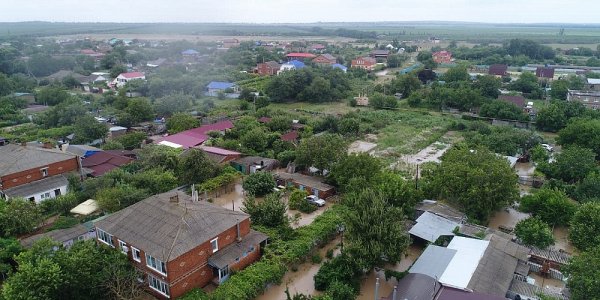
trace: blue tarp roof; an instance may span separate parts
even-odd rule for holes
[[[181,53],[181,54],[186,55],[190,55],[199,54],[199,52],[195,50],[191,49],[187,49],[189,50],[186,50],[182,52]]]
[[[334,64],[333,63],[332,68],[338,68],[345,71],[347,70],[347,67],[341,64],[336,64],[338,63]]]
[[[224,82],[220,82],[212,81],[214,82],[210,82],[207,87],[209,89],[222,89],[222,90],[234,87],[235,85],[235,83]]]
[[[303,62],[296,60],[292,60],[288,62],[285,64],[290,64],[294,66],[296,69],[300,69],[305,67],[305,64]]]

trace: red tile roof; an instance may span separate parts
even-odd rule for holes
[[[240,155],[242,154],[238,152],[225,149],[216,147],[204,146],[203,146],[198,147],[198,148],[208,153],[211,153],[225,156],[232,155]]]
[[[122,76],[126,78],[137,78],[146,76],[141,72],[129,72],[127,73],[122,73],[118,76]]]
[[[526,101],[524,97],[519,95],[500,95],[497,99],[505,102],[514,104],[520,108],[526,107],[525,106]]]
[[[120,167],[133,161],[133,159],[128,157],[113,154],[105,152],[97,152],[88,157],[82,159],[82,167],[92,169],[93,171],[92,176],[100,176],[116,168]]]
[[[230,129],[234,127],[233,123],[229,120],[225,120],[213,124],[205,125],[162,138],[155,142],[158,143],[165,141],[180,145],[185,149],[193,147],[201,144],[205,142],[210,137],[206,134],[211,131],[224,131]]]
[[[258,119],[258,122],[263,123],[267,123],[271,121],[271,118],[267,117],[262,117]]]
[[[497,64],[493,64],[495,65],[491,65],[489,68],[488,74],[492,75],[505,76],[507,73],[508,67],[507,65]]]
[[[292,142],[297,140],[299,136],[297,131],[291,131],[281,136],[281,140],[286,141]]]
[[[294,52],[287,54],[286,57],[295,57],[310,58],[314,58],[315,56],[316,55],[309,53],[305,53]]]

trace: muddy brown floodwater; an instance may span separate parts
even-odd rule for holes
[[[291,295],[298,293],[309,295],[318,295],[321,293],[314,289],[314,282],[313,277],[318,271],[321,265],[319,264],[313,264],[310,260],[298,266],[298,270],[295,272],[288,270],[284,276],[280,285],[274,285],[268,288],[265,293],[257,297],[256,300],[285,300],[286,298],[285,291],[287,286]],[[338,244],[341,242],[339,237],[330,242],[318,251],[319,255],[325,260],[325,254],[330,249],[334,249],[334,255],[338,255],[340,251]]]
[[[519,221],[528,218],[530,214],[523,213],[516,210],[512,208],[506,208],[508,209],[496,212],[490,220],[488,227],[494,229],[498,229],[502,225],[506,227],[514,228]]]
[[[570,242],[568,238],[568,228],[566,227],[556,227],[553,229],[553,233],[555,240],[555,245],[551,247],[557,249],[561,249],[568,253],[572,254],[576,254],[576,250]]]

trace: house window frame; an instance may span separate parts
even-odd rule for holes
[[[145,253],[146,259],[146,266],[155,271],[166,276],[167,272],[166,263],[161,260],[154,257],[149,254]]]
[[[123,247],[127,247],[127,243],[119,239],[118,238],[119,249],[123,254],[127,254],[127,252],[123,250]]]
[[[132,254],[132,259],[137,262],[141,262],[141,251],[138,249],[132,246],[130,247]],[[137,253],[137,259],[136,256],[136,251]]]
[[[150,288],[155,291],[166,297],[170,298],[170,291],[169,287],[167,283],[154,276],[150,274],[148,274],[148,283]],[[158,286],[157,288],[153,285],[155,282]]]
[[[48,175],[48,169],[50,168],[46,167],[43,167],[45,168],[41,168],[40,171],[42,175],[43,178],[48,177],[49,173]]]
[[[218,241],[218,237],[215,238],[210,241],[210,242],[213,253],[215,253],[219,250]],[[214,241],[214,245],[213,243]]]
[[[110,234],[103,230],[98,228],[96,232],[97,238],[99,241],[113,248],[115,247],[113,243],[113,235]],[[110,242],[104,240],[105,237],[108,237],[108,239]]]

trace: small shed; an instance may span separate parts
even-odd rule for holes
[[[99,211],[99,207],[97,202],[93,199],[89,199],[70,210],[71,213],[76,215],[87,216],[95,213]]]
[[[427,241],[433,243],[441,236],[452,236],[454,235],[453,231],[459,226],[459,223],[450,220],[432,213],[428,212],[424,212],[416,221],[417,222],[409,231],[410,234],[417,237]]]
[[[298,173],[294,173],[280,172],[275,174],[277,181],[278,185],[293,186],[301,190],[304,190],[311,194],[323,199],[327,199],[335,194],[335,188],[330,185],[325,183],[323,178],[312,176],[305,175]]]
[[[279,164],[278,160],[256,156],[247,156],[243,157],[231,161],[231,165],[238,171],[244,174],[250,174],[255,173],[261,171],[269,171],[275,169]]]

